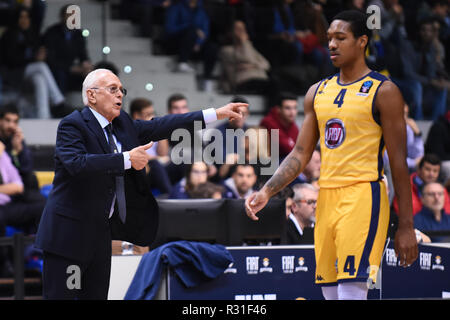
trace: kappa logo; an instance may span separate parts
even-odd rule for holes
[[[325,80],[322,88],[318,93],[319,94],[325,93],[324,92],[324,91],[327,85],[328,80],[329,79]]]
[[[224,272],[225,273],[231,273],[235,274],[237,273],[237,269],[233,267],[234,263],[230,263],[228,267]]]
[[[324,280],[322,276],[321,275],[317,275],[316,277],[316,281],[323,281]]]

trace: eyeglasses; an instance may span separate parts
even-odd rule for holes
[[[306,203],[308,205],[316,205],[317,201],[318,200],[308,199],[309,200],[304,199],[302,200],[298,200],[294,202],[299,203]]]
[[[89,89],[104,89],[108,91],[108,92],[112,94],[116,94],[120,90],[124,97],[125,96],[127,95],[127,90],[124,88],[119,88],[115,86],[110,86],[112,87],[94,87]]]

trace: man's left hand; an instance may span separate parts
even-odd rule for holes
[[[247,109],[249,104],[245,103],[230,103],[226,105],[217,109],[216,108],[217,119],[220,120],[227,119],[234,120],[241,119],[243,115],[243,114]]]
[[[23,144],[24,136],[22,131],[21,128],[18,127],[12,138],[11,142],[12,144],[12,149],[19,154],[20,153],[21,153],[23,148]]]

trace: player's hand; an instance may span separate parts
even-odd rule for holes
[[[23,148],[23,144],[24,136],[22,131],[20,127],[18,127],[15,132],[11,140],[12,148],[12,149],[18,153],[18,154],[22,152]]]
[[[147,150],[153,145],[153,141],[149,143],[135,148],[130,151],[129,152],[131,164],[134,169],[138,170],[142,170],[148,163],[151,157],[146,151]]]
[[[254,193],[247,198],[245,202],[245,209],[248,217],[253,220],[259,220],[259,219],[256,215],[256,213],[263,209],[269,200],[269,197],[265,192],[261,191],[257,191],[259,192]]]
[[[401,266],[407,267],[413,264],[413,262],[417,259],[418,255],[418,249],[416,237],[414,229],[412,228],[403,227],[403,228],[399,227],[395,235],[394,246],[396,255],[400,262]]]
[[[217,119],[220,120],[227,119],[234,120],[241,119],[244,113],[248,107],[248,103],[230,103],[226,105],[217,109],[216,108]]]

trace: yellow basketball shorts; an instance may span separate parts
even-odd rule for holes
[[[356,281],[366,282],[370,278],[375,283],[386,240],[389,221],[389,203],[385,185],[383,181],[365,182],[339,188],[320,188],[316,212],[316,221],[314,233],[316,268],[316,284],[331,286],[341,282]]]

